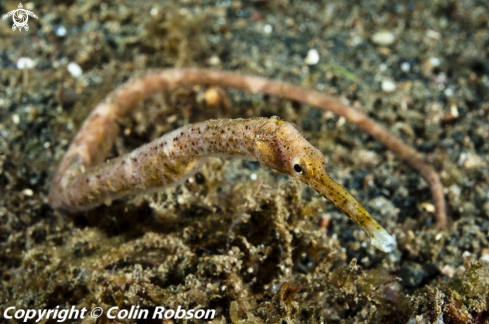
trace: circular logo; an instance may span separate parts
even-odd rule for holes
[[[13,17],[14,24],[18,27],[22,28],[23,27],[26,25],[27,25],[28,20],[28,16],[27,12],[23,9],[17,9],[14,14]]]
[[[29,16],[30,16],[37,19],[38,17],[32,12],[23,8],[23,4],[19,3],[18,9],[13,10],[2,16],[2,19],[6,19],[12,16],[13,20],[12,30],[14,31],[18,28],[20,32],[23,28],[27,31],[29,30],[28,21]]]

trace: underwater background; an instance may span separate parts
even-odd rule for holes
[[[0,20],[0,312],[11,306],[27,309],[118,306],[129,309],[133,304],[152,311],[156,306],[216,309],[215,323],[489,323],[489,7],[486,1],[296,1],[292,0],[206,1],[67,1],[30,1],[22,4],[39,18],[28,17],[29,30],[12,30],[12,17]],[[309,141],[325,155],[330,176],[346,187],[397,240],[398,249],[386,255],[370,245],[368,238],[353,222],[311,189],[280,174],[248,161],[212,159],[187,183],[150,195],[134,197],[78,214],[52,210],[47,201],[51,178],[67,148],[86,116],[105,96],[130,78],[153,70],[172,67],[202,67],[233,71],[281,80],[324,92],[364,112],[417,149],[440,174],[447,198],[449,225],[443,232],[437,229],[429,187],[420,175],[369,135],[331,113],[286,100],[236,91],[226,91],[233,109],[207,103],[205,87],[192,87],[163,92],[143,102],[132,116],[120,120],[121,131],[110,157],[126,153],[180,126],[213,118],[245,118],[276,115],[297,125]],[[17,1],[1,1],[0,15],[19,8]],[[111,320],[102,317],[96,321],[87,317],[82,323],[105,323]],[[144,323],[127,318],[120,323]]]

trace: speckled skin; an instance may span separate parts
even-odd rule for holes
[[[251,160],[257,160],[253,151],[253,143],[257,129],[270,122],[272,119],[260,118],[253,119],[213,120],[184,126],[145,145],[124,156],[119,157],[90,169],[81,176],[75,175],[65,193],[66,201],[61,201],[58,207],[72,211],[85,210],[121,197],[134,194],[151,192],[162,188],[179,184],[195,173],[208,156],[214,156],[228,158],[239,158]]]
[[[141,147],[129,154],[92,168],[87,171],[82,170],[67,178],[66,191],[56,207],[73,211],[84,210],[129,195],[153,191],[180,183],[195,173],[207,157],[214,156],[230,159],[237,158],[259,161],[263,166],[269,167],[286,174],[309,185],[330,201],[363,229],[372,240],[373,245],[386,252],[391,251],[395,245],[395,241],[372,217],[354,197],[349,194],[347,190],[330,178],[325,169],[324,156],[308,142],[304,138],[292,124],[282,121],[276,117],[270,118],[236,119],[212,120],[185,126],[174,131]]]

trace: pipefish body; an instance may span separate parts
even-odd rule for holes
[[[181,183],[194,174],[208,157],[236,158],[259,161],[262,166],[269,167],[307,184],[332,203],[359,226],[363,229],[371,240],[372,245],[385,252],[391,252],[396,246],[396,241],[365,209],[346,189],[332,179],[326,171],[326,164],[323,154],[311,145],[292,124],[281,120],[277,117],[269,118],[235,119],[221,119],[186,125],[143,146],[126,155],[88,169],[73,167],[71,171],[54,181],[50,196],[50,203],[53,208],[71,211],[82,211],[122,197],[135,194],[153,192],[162,188]]]

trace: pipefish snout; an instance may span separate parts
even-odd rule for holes
[[[359,226],[363,229],[371,240],[372,245],[385,252],[391,252],[396,246],[396,241],[365,209],[346,189],[331,178],[325,169],[326,165],[323,154],[309,143],[292,124],[277,119],[274,124],[267,125],[256,135],[254,143],[255,154],[262,165],[275,169],[307,184],[332,203]]]
[[[326,171],[324,156],[303,137],[292,124],[282,121],[276,117],[270,118],[232,119],[211,120],[182,127],[147,144],[130,153],[86,170],[78,166],[76,154],[72,156],[69,166],[63,172],[55,177],[50,195],[50,203],[53,208],[60,208],[72,211],[85,210],[128,195],[150,192],[181,183],[195,173],[207,157],[215,156],[230,159],[239,158],[258,161],[264,166],[269,167],[295,178],[310,186],[331,202],[364,230],[371,239],[372,245],[385,252],[391,252],[396,246],[395,239],[385,231],[347,190],[330,178]]]

